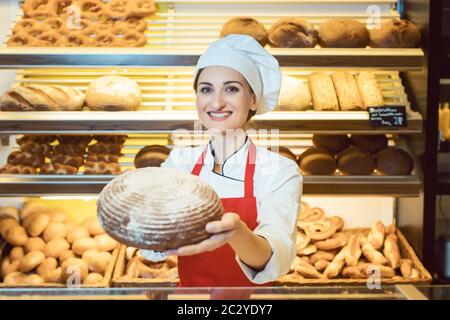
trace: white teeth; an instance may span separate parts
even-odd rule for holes
[[[209,112],[210,115],[214,117],[221,118],[231,115],[232,112]]]

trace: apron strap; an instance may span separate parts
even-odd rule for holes
[[[253,191],[254,186],[253,179],[255,170],[256,158],[256,147],[251,140],[250,143],[248,155],[246,165],[244,183],[244,191],[245,197],[254,197],[254,189]],[[200,175],[201,170],[203,166],[205,157],[206,157],[207,148],[206,146],[198,159],[191,172],[191,174],[198,176]]]

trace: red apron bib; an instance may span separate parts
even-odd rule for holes
[[[227,244],[212,251],[190,256],[182,256],[178,257],[178,267],[180,279],[180,286],[185,287],[244,287],[257,286],[256,284],[248,280],[235,259],[235,251]],[[256,199],[253,194],[253,179],[255,170],[256,148],[251,141],[250,143],[245,172],[244,188],[245,192],[243,198],[220,198],[225,212],[233,212],[238,214],[243,222],[253,231],[257,225],[257,212]],[[192,174],[199,176],[201,171],[206,153],[206,148],[199,158],[192,171]],[[263,284],[267,286],[271,284]]]

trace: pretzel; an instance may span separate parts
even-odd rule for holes
[[[35,38],[36,38],[43,33],[50,31],[49,29],[42,25],[38,25],[37,27],[31,28],[27,31],[29,35]]]
[[[115,24],[118,26],[123,26],[128,29],[132,29],[139,32],[144,32],[147,30],[147,26],[148,26],[147,22],[145,19],[133,17],[130,17],[123,21],[119,21]]]
[[[57,138],[60,144],[74,144],[84,148],[91,142],[92,138],[92,136],[88,135],[80,135],[82,136],[76,135],[58,135],[58,137]]]
[[[323,250],[329,250],[341,248],[347,244],[347,236],[344,232],[339,232],[334,234],[329,238],[324,240],[318,241],[314,243],[317,247],[318,249]]]
[[[336,229],[337,231],[342,230],[344,225],[344,221],[341,217],[337,216],[333,216],[329,218],[328,218],[334,225],[335,223]]]
[[[31,47],[36,45],[37,43],[36,39],[27,33],[23,31],[21,31],[11,36],[7,43],[8,48],[9,47]]]
[[[27,142],[34,142],[40,144],[49,144],[55,141],[56,140],[56,136],[52,135],[25,135],[21,137],[16,139],[16,142],[20,145],[21,145]]]
[[[116,163],[96,162],[87,162],[86,161],[84,174],[89,175],[97,174],[110,175],[116,175],[121,173],[121,169],[120,165]]]
[[[84,158],[82,156],[78,156],[63,154],[53,154],[50,158],[53,164],[57,163],[59,164],[68,165],[79,168],[84,162]]]
[[[78,31],[70,31],[66,36],[66,41],[64,42],[64,46],[69,47],[88,47],[93,45],[93,40],[89,37]]]
[[[79,20],[79,26],[76,27],[78,28],[70,28],[67,23],[63,25],[63,26],[62,30],[67,34],[71,33],[72,32],[78,32],[86,36],[90,36],[96,32],[96,28],[94,23],[87,19],[83,18]]]
[[[128,47],[144,47],[147,42],[145,35],[139,32],[133,30],[129,30],[128,32],[124,34],[123,38],[120,41],[121,46]]]
[[[106,154],[88,154],[86,160],[86,161],[93,162],[100,162],[102,161],[108,163],[118,163],[119,161],[119,157],[118,155]]]
[[[56,3],[52,0],[26,0],[23,5],[22,8],[23,11],[25,16],[28,17],[34,18],[46,16],[46,17],[51,16],[55,16],[56,14]]]
[[[63,43],[63,39],[61,35],[58,32],[54,31],[47,31],[37,36],[39,46],[48,47],[58,47],[62,45]]]
[[[17,151],[13,151],[8,157],[7,162],[14,165],[19,165],[19,164],[27,166],[38,167],[39,167],[43,164],[44,160],[43,156],[42,155],[32,154],[27,152]]]
[[[96,34],[95,39],[95,45],[98,47],[117,47],[118,45],[118,41],[116,38],[115,34],[112,32],[107,31],[103,31],[101,32]]]
[[[98,143],[90,145],[88,148],[88,153],[93,154],[111,154],[120,155],[121,153],[122,145],[120,144],[108,143],[98,142]]]
[[[103,31],[111,32],[115,26],[116,24],[115,20],[108,18],[104,18],[106,19],[101,19],[95,22],[95,27],[97,31],[97,33],[101,33]]]
[[[13,34],[23,31],[27,32],[29,30],[38,26],[39,25],[37,21],[37,20],[29,18],[24,18],[17,22],[13,29]]]
[[[131,15],[135,17],[144,17],[152,15],[156,12],[156,7],[154,1],[155,0],[132,0],[130,1],[131,11]]]
[[[54,2],[55,7],[56,15],[59,16],[65,15],[69,13],[69,7],[76,4],[76,1],[74,0],[53,0]]]
[[[79,168],[68,165],[65,165],[57,163],[52,164],[50,163],[45,163],[40,169],[39,175],[40,174],[44,174],[69,175],[73,175],[77,173],[78,169]]]
[[[131,8],[127,1],[125,0],[112,0],[112,1],[105,5],[105,15],[111,18],[116,19],[125,19],[130,16],[131,12]]]
[[[324,240],[330,238],[336,231],[336,227],[334,224],[329,221],[321,221],[313,223],[312,223],[306,226],[305,231],[306,234],[313,240]]]
[[[80,13],[82,18],[85,18],[91,20],[96,19],[105,13],[105,8],[106,6],[102,1],[98,0],[79,0],[75,2],[77,3],[76,4],[80,9]]]
[[[25,141],[20,145],[22,151],[27,152],[33,154],[45,156],[49,156],[53,150],[52,146],[48,144],[42,144],[31,141]]]
[[[42,25],[50,30],[58,32],[61,34],[65,34],[64,30],[65,24],[65,20],[59,17],[49,17],[51,18],[47,18],[43,21]]]
[[[312,223],[318,222],[324,220],[325,218],[325,214],[323,210],[319,208],[315,207],[306,211],[303,215],[303,212],[299,217],[297,225],[300,229],[305,229],[306,226]]]
[[[0,168],[0,173],[11,174],[36,174],[36,168],[31,166],[28,166],[20,164],[16,165],[10,164],[6,164],[4,167]]]
[[[99,142],[110,143],[120,144],[124,144],[124,143],[128,137],[127,135],[94,135],[93,138]]]
[[[83,155],[85,152],[85,147],[83,146],[72,144],[60,144],[55,146],[54,151],[55,153],[71,155]]]

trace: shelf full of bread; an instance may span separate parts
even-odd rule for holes
[[[130,0],[127,4],[119,0],[106,1],[100,0],[24,0],[3,46],[0,50],[0,68],[6,68],[88,66],[177,66],[194,65],[200,55],[211,42],[230,33],[247,33],[253,36],[277,58],[282,66],[359,67],[405,70],[422,69],[425,55],[420,47],[420,32],[412,23],[401,19],[396,9],[397,1],[328,1],[246,1],[239,4],[239,10],[223,1],[144,1]]]
[[[0,96],[0,133],[8,134],[21,133],[49,133],[54,131],[72,133],[119,131],[124,132],[170,132],[177,129],[196,130],[198,116],[195,109],[195,95],[192,85],[192,66],[145,69],[130,68],[124,69],[28,69],[18,70],[15,81],[11,88]],[[319,132],[324,133],[349,132],[374,134],[391,133],[421,133],[423,120],[420,114],[412,110],[398,71],[359,69],[328,69],[324,70],[297,68],[282,68],[283,77],[278,107],[270,113],[255,116],[250,123],[251,128],[309,133]],[[404,106],[406,110],[406,125],[401,127],[378,127],[370,125],[368,108],[375,106]]]
[[[173,148],[206,145],[208,137],[205,133],[193,133],[182,132],[170,134],[90,135],[19,135],[11,144],[12,148],[0,170],[0,186],[1,194],[11,196],[32,195],[36,196],[98,194],[109,181],[119,174],[135,168],[150,166],[160,166]],[[414,197],[419,195],[421,184],[414,167],[415,159],[403,142],[394,135],[384,135],[342,134],[338,135],[278,133],[274,134],[269,131],[264,135],[256,131],[249,131],[250,136],[257,146],[268,148],[296,162],[303,175],[303,195],[344,195],[397,196]]]

